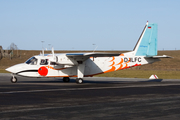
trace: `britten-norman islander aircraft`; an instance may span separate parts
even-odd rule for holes
[[[13,83],[17,82],[17,77],[16,79],[15,75],[30,77],[63,77],[63,81],[65,82],[69,82],[70,80],[69,76],[70,77],[77,77],[76,79],[76,83],[83,83],[83,77],[91,77],[98,74],[106,73],[124,69],[132,67],[139,66],[152,63],[161,60],[158,58],[166,58],[170,57],[165,55],[161,56],[157,56],[157,24],[150,24],[147,22],[133,51],[119,54],[105,53],[98,53],[94,52],[90,53],[74,53],[54,54],[54,50],[52,48],[52,54],[45,54],[33,56],[24,63],[18,64],[8,68],[6,70],[12,73],[11,83],[12,81]]]

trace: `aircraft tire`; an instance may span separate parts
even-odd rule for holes
[[[11,76],[11,81],[12,83],[16,83],[17,82],[17,78],[13,76],[12,78]]]
[[[70,78],[68,77],[63,77],[63,82],[69,82],[70,80]]]
[[[76,81],[76,83],[81,84],[83,83],[83,79],[81,78],[77,78]]]

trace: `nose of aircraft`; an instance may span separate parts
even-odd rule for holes
[[[18,64],[10,67],[6,69],[5,70],[12,73],[16,73],[21,70],[23,65],[25,64],[23,62],[22,64]]]
[[[5,70],[12,73],[15,73],[16,69],[14,68],[17,68],[13,66],[11,67],[10,67],[6,69]]]

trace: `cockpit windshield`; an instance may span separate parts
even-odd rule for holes
[[[26,64],[35,65],[37,64],[37,59],[34,57],[32,57],[26,61]]]

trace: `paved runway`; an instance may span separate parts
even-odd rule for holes
[[[28,119],[62,119],[77,119],[111,119],[132,120],[130,119],[139,120],[144,119],[148,120],[159,119],[167,120],[178,119],[180,118],[180,80],[156,80],[140,79],[118,78],[100,78],[96,77],[90,78],[85,78],[84,84],[76,84],[74,78],[68,83],[63,83],[61,78],[32,78],[18,77],[19,82],[15,83],[10,83],[10,74],[0,74],[0,119],[10,119],[15,120]]]

